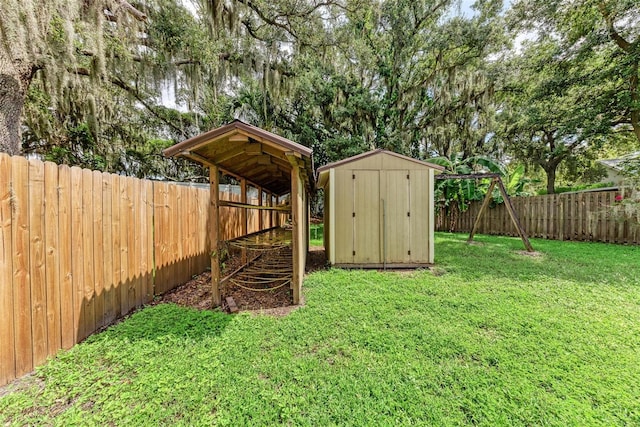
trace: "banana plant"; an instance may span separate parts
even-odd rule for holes
[[[472,201],[483,199],[490,184],[490,178],[481,179],[445,179],[437,182],[435,187],[436,197],[440,202],[440,206],[449,207],[455,204],[459,211],[465,211]],[[429,159],[429,162],[437,164],[445,168],[442,174],[454,174],[463,175],[481,173],[486,172],[497,173],[502,176],[506,175],[504,167],[496,161],[486,156],[474,156],[465,158],[460,154],[455,154],[450,157],[440,157]]]
[[[523,164],[519,164],[507,173],[504,179],[507,192],[508,195],[513,196],[521,196],[530,195],[525,190],[526,185],[539,182],[539,180],[532,179],[525,176],[525,167]],[[492,196],[495,203],[499,204],[504,202],[502,195],[498,189],[494,189]]]

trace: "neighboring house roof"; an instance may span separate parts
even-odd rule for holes
[[[640,159],[640,151],[636,151],[628,154],[616,159],[606,159],[598,160],[598,162],[606,167],[608,167],[617,171],[622,171],[622,163],[626,161],[631,160]]]

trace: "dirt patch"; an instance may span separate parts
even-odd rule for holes
[[[186,283],[181,285],[159,297],[154,302],[154,304],[163,303],[174,303],[181,306],[195,308],[201,310],[212,309],[210,278],[211,280],[211,272],[204,272]]]
[[[23,376],[15,380],[4,386],[0,387],[0,398],[12,393],[20,392],[21,391],[36,387],[41,390],[43,390],[45,386],[44,381],[32,373]]]
[[[264,314],[276,316],[285,316],[299,307],[292,304],[292,294],[289,286],[285,286],[275,290],[262,292],[250,291],[228,283],[222,293],[222,309],[227,312],[228,308],[225,298],[229,296],[233,298],[239,310],[259,314]],[[201,310],[212,309],[210,281],[211,277],[210,272],[205,272],[156,299],[153,304],[166,303],[174,303],[181,306],[195,308]],[[310,273],[326,268],[325,252],[323,247],[311,247],[307,259],[306,273]],[[242,265],[240,258],[232,255],[225,263],[223,277],[232,272]]]
[[[307,274],[317,271],[327,269],[327,262],[324,247],[320,246],[311,246],[307,257],[306,270]]]
[[[531,252],[529,252],[525,250],[521,250],[516,252],[517,253],[520,255],[522,255],[532,257],[539,257],[543,256],[543,253],[535,251]]]
[[[431,267],[430,270],[433,275],[437,277],[445,275],[447,272],[444,268],[438,267]]]

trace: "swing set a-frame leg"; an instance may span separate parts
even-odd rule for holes
[[[509,215],[521,238],[525,247],[528,252],[535,252],[529,240],[525,231],[520,222],[502,181],[500,177],[493,178],[475,222],[472,230],[467,241],[469,243],[471,243],[480,223],[481,219],[490,203],[492,191],[497,183]]]

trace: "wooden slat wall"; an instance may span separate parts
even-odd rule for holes
[[[522,224],[529,237],[533,237],[557,240],[592,241],[625,244],[640,244],[640,219],[637,212],[627,212],[626,219],[622,220],[625,205],[615,201],[616,191],[560,194],[530,197],[516,197],[511,200]],[[482,220],[478,232],[488,234],[518,236],[517,232],[509,218],[503,203],[488,210]],[[473,222],[479,212],[480,202],[471,204],[467,210],[459,214],[455,223],[454,231],[470,232],[473,226]],[[435,223],[438,231],[449,231],[451,219],[443,217],[441,210]]]
[[[120,317],[205,270],[210,262],[208,229],[209,190],[161,182],[143,180],[0,154],[0,379],[0,386],[29,372],[61,349],[67,349]],[[222,213],[223,239],[237,237],[241,231],[239,209],[224,208]],[[258,213],[250,210],[248,214],[249,232],[258,230]],[[240,200],[238,195],[223,194],[222,199]],[[265,229],[270,221],[264,221]]]

